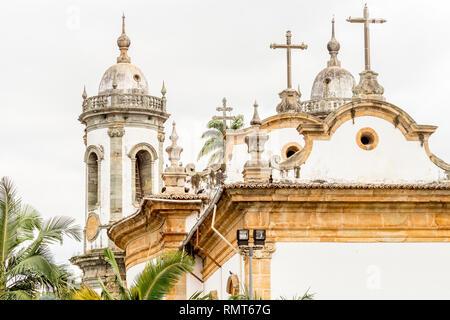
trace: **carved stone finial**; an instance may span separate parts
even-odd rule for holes
[[[179,137],[176,131],[176,125],[175,121],[173,121],[172,126],[173,126],[172,131],[172,132],[169,138],[172,142],[172,146],[177,146],[177,141]]]
[[[87,96],[86,88],[85,85],[83,91],[82,96],[83,100],[86,100]]]
[[[328,67],[335,66],[340,67],[341,65],[340,61],[337,59],[337,55],[340,49],[340,43],[336,40],[335,35],[335,22],[334,17],[333,15],[332,24],[332,35],[331,40],[327,43],[327,48],[331,57],[327,64]]]
[[[253,117],[250,123],[250,125],[261,125],[261,121],[259,116],[257,108],[258,108],[258,105],[255,99],[254,106],[254,112]]]
[[[171,164],[171,167],[176,167],[178,166],[178,162],[180,159],[180,155],[183,150],[183,148],[177,145],[178,135],[176,131],[176,126],[175,122],[173,122],[173,126],[172,133],[169,138],[172,142],[170,146],[166,148],[166,152],[167,152],[169,156],[168,157]]]
[[[165,98],[165,93],[166,95],[167,91],[165,87],[165,83],[163,80],[163,83],[161,91],[162,97]]]
[[[123,13],[122,20],[122,33],[117,40],[117,43],[121,52],[119,57],[117,59],[117,63],[130,63],[131,61],[130,57],[127,55],[127,51],[131,43],[131,42],[128,36],[126,35],[125,30],[125,16]]]
[[[169,138],[173,142],[170,146],[166,148],[166,152],[167,152],[169,156],[170,166],[166,168],[162,176],[165,183],[165,193],[185,193],[185,186],[187,174],[185,168],[179,163],[180,155],[183,150],[184,149],[177,145],[178,135],[175,128],[175,122],[173,122],[173,126],[172,133]]]

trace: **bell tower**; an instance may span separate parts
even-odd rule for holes
[[[114,277],[107,262],[103,259],[103,250],[108,247],[114,251],[122,273],[125,274],[124,255],[108,238],[106,231],[111,224],[135,212],[144,196],[161,192],[162,182],[164,129],[164,124],[170,115],[166,112],[166,90],[163,82],[161,97],[149,95],[147,79],[139,68],[131,63],[128,51],[131,42],[125,31],[125,17],[122,16],[122,32],[117,41],[120,53],[116,63],[106,70],[101,80],[97,96],[88,96],[85,88],[82,95],[82,112],[78,120],[86,126],[84,140],[86,147],[84,158],[86,169],[86,182],[84,244],[84,254],[71,258],[71,262],[79,266],[83,271],[83,282],[100,291],[100,287],[97,280],[99,276],[112,290]]]

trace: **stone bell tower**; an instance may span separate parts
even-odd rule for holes
[[[125,17],[122,16],[122,33],[117,41],[120,53],[116,63],[106,70],[99,85],[98,95],[89,97],[84,89],[81,115],[78,120],[86,126],[84,138],[86,149],[84,156],[86,167],[86,186],[84,242],[84,253],[71,259],[72,263],[78,265],[83,271],[83,282],[100,291],[97,280],[99,276],[112,289],[114,277],[107,262],[103,258],[103,249],[110,248],[114,251],[123,275],[125,271],[123,260],[125,255],[108,238],[106,231],[111,224],[120,219],[136,212],[143,196],[161,192],[162,185],[164,125],[169,116],[166,112],[166,90],[163,83],[161,98],[149,95],[147,80],[141,70],[132,64],[127,52],[131,42],[125,31]]]

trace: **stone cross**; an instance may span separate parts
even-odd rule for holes
[[[364,8],[363,14],[363,18],[355,18],[349,17],[346,21],[353,23],[363,23],[364,25],[364,42],[365,64],[365,71],[369,71],[371,70],[370,63],[370,36],[369,27],[371,23],[384,23],[388,20],[383,19],[379,19],[369,18],[369,13],[367,5],[367,3]]]
[[[221,116],[213,116],[213,120],[222,120],[223,122],[223,130],[226,130],[227,127],[226,122],[228,120],[233,120],[236,118],[233,116],[227,116],[227,112],[231,112],[233,109],[232,107],[228,107],[226,106],[227,102],[226,98],[224,97],[222,101],[223,105],[223,107],[217,107],[216,110],[223,113],[222,114]]]
[[[308,46],[303,43],[299,45],[291,44],[291,31],[288,30],[286,33],[286,44],[270,44],[270,48],[275,49],[279,48],[284,49],[286,49],[287,55],[287,88],[290,89],[292,88],[291,69],[291,49],[297,49],[306,50]]]

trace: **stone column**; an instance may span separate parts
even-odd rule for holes
[[[154,193],[158,193],[161,192],[161,189],[163,185],[162,175],[164,166],[163,148],[163,144],[165,140],[165,135],[164,131],[160,131],[159,133],[158,131],[158,139],[159,143],[158,150],[159,157],[158,158],[158,186],[157,190],[154,190]]]
[[[108,134],[110,137],[110,206],[110,222],[115,222],[122,218],[122,138],[125,132],[124,128],[121,126],[113,126],[108,129]]]
[[[253,250],[253,291],[256,291],[256,295],[265,299],[271,299],[271,260],[272,254],[275,250],[275,245],[269,237],[269,234],[267,234],[266,244],[262,250]],[[270,223],[270,213],[267,211],[260,211],[256,210],[247,212],[245,218],[244,222],[246,226],[251,232],[250,232],[252,236],[252,230],[257,229],[263,229],[268,230]],[[249,262],[248,251],[240,251],[244,255],[245,271],[245,280],[247,288],[249,288]]]
[[[254,294],[256,291],[256,297],[260,297],[265,300],[271,300],[271,262],[272,254],[275,250],[275,246],[274,243],[267,243],[263,250],[255,250],[253,253],[253,263],[252,267],[253,273],[253,288]],[[240,253],[244,255],[245,271],[245,282],[248,289],[249,287],[249,262],[248,251]]]

